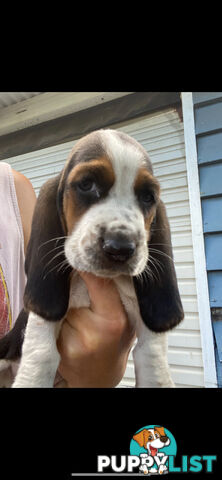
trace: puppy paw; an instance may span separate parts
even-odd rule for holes
[[[165,474],[168,470],[169,469],[165,466],[167,465],[160,465],[159,470],[159,474],[163,474],[165,471]]]
[[[146,465],[142,465],[139,467],[139,471],[143,472],[146,476],[148,473],[148,469]]]

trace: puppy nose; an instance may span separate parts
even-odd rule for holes
[[[122,237],[111,237],[109,238],[103,238],[101,239],[101,243],[102,249],[105,255],[111,260],[119,262],[124,262],[126,261],[133,256],[134,252],[135,252],[136,246],[135,242],[126,238]]]
[[[168,439],[168,437],[166,436],[161,436],[160,438],[163,443],[166,443]]]

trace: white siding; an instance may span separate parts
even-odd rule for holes
[[[163,111],[150,114],[135,120],[122,124],[115,125],[114,127],[123,131],[137,139],[147,150],[153,163],[154,171],[161,184],[162,198],[165,202],[171,227],[174,256],[178,282],[186,318],[174,331],[169,334],[169,361],[173,378],[177,387],[204,387],[204,381],[200,330],[198,312],[193,253],[189,199],[187,181],[183,125],[175,109],[168,109]],[[15,168],[23,173],[30,179],[37,193],[46,179],[55,175],[60,171],[75,141],[6,160]],[[133,387],[135,383],[133,361],[131,352],[124,378],[119,386]]]

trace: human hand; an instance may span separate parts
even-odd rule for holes
[[[58,349],[61,356],[61,361],[58,370],[60,374],[66,381],[69,387],[92,387],[96,388],[101,387],[115,387],[121,380],[125,371],[129,353],[135,339],[135,331],[130,325],[118,292],[113,281],[109,279],[105,279],[94,276],[93,274],[80,272],[80,275],[85,282],[87,287],[91,303],[89,308],[70,309],[63,323],[57,343]]]

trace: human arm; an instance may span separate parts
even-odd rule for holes
[[[24,240],[24,250],[26,254],[27,247],[31,231],[32,218],[36,202],[36,195],[32,185],[29,179],[23,174],[12,169],[17,199],[20,212],[23,230]]]

